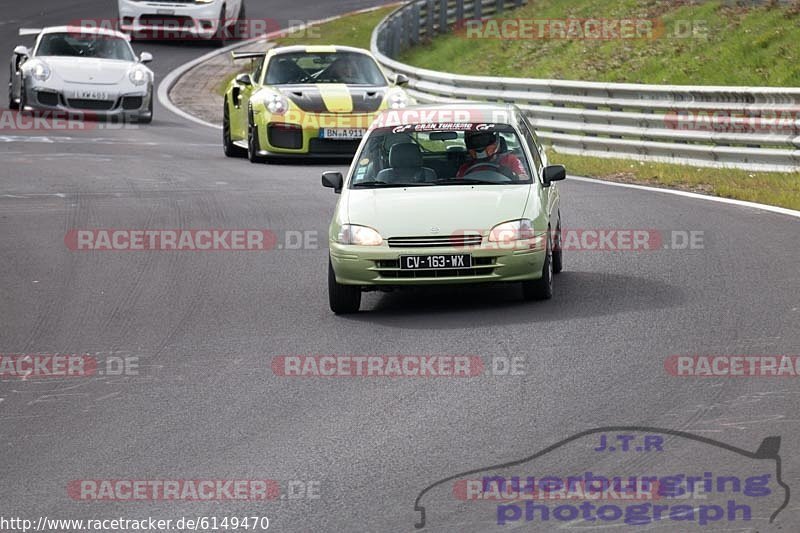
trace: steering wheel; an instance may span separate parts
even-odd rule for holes
[[[293,82],[299,84],[311,82],[319,81],[319,77],[323,74],[326,69],[321,69],[323,70],[318,70],[314,72],[308,73],[306,72],[304,76],[298,80]]]
[[[301,84],[311,82],[311,81],[315,81],[318,75],[319,76],[321,72],[322,71],[318,71],[309,74],[307,73],[302,77],[296,81],[292,82],[294,83]]]
[[[483,168],[486,167],[499,173],[513,180],[518,179],[518,176],[512,171],[506,167],[502,166],[498,164],[487,161],[478,161],[466,169],[464,173],[464,176]]]
[[[477,161],[470,166],[465,170],[464,175],[466,175],[472,172],[476,171],[482,167],[488,167],[498,172],[501,172],[500,165],[498,164],[487,161]]]

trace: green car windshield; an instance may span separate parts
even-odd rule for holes
[[[269,63],[265,81],[267,85],[318,84],[332,83],[353,85],[386,86],[387,82],[381,71],[373,59],[369,56],[361,53],[347,52],[333,52],[319,53],[297,52],[280,54],[272,58]]]
[[[349,184],[350,189],[426,186],[512,185],[531,182],[532,174],[518,135],[511,126],[491,124],[465,124],[462,129],[447,129],[427,131],[414,131],[426,127],[405,126],[380,128],[373,130],[356,160],[357,164]],[[476,145],[483,149],[475,150]]]

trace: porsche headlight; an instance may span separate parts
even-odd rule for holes
[[[383,240],[380,234],[375,230],[369,227],[356,225],[345,224],[341,228],[338,235],[337,240],[340,244],[347,244],[367,246],[377,246],[382,244]]]
[[[500,224],[494,227],[491,231],[489,237],[489,242],[507,243],[522,240],[526,240],[534,238],[534,234],[531,220],[527,219],[521,219]]]
[[[281,115],[286,114],[289,108],[288,100],[284,96],[279,93],[271,93],[265,100],[265,105],[268,111],[273,114]]]
[[[390,92],[388,96],[388,105],[390,109],[401,109],[410,106],[410,100],[408,96],[405,91],[398,89]]]
[[[147,71],[143,68],[139,67],[135,67],[130,70],[128,75],[130,80],[134,85],[139,86],[143,85],[147,82],[149,77]]]
[[[51,71],[47,64],[40,60],[34,60],[28,63],[28,68],[30,68],[30,71],[33,78],[39,81],[45,81],[51,76]]]

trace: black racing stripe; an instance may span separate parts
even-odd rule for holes
[[[382,89],[366,88],[351,88],[350,91],[353,103],[353,113],[371,113],[377,111],[381,105],[385,97],[386,91]]]
[[[314,113],[329,113],[318,87],[311,85],[297,85],[295,86],[284,86],[276,87],[283,95],[304,111]],[[371,113],[377,111],[383,102],[386,92],[383,88],[355,88],[349,88],[353,103],[353,109],[351,113]]]
[[[328,110],[318,88],[314,86],[302,85],[304,86],[282,86],[277,88],[284,96],[290,100],[302,110],[306,112],[317,113],[327,113]]]

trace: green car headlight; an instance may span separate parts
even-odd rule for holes
[[[489,242],[506,243],[522,240],[528,240],[534,238],[533,225],[531,219],[521,219],[500,224],[494,227],[489,234]]]
[[[273,93],[265,99],[265,105],[268,111],[273,114],[281,115],[286,114],[289,108],[288,100],[284,96],[279,93]]]
[[[390,92],[387,97],[389,109],[402,109],[407,107],[411,104],[410,99],[406,92],[401,89],[395,89]]]
[[[341,244],[368,246],[377,246],[382,244],[383,240],[380,233],[370,227],[346,224],[341,227],[336,241]]]

